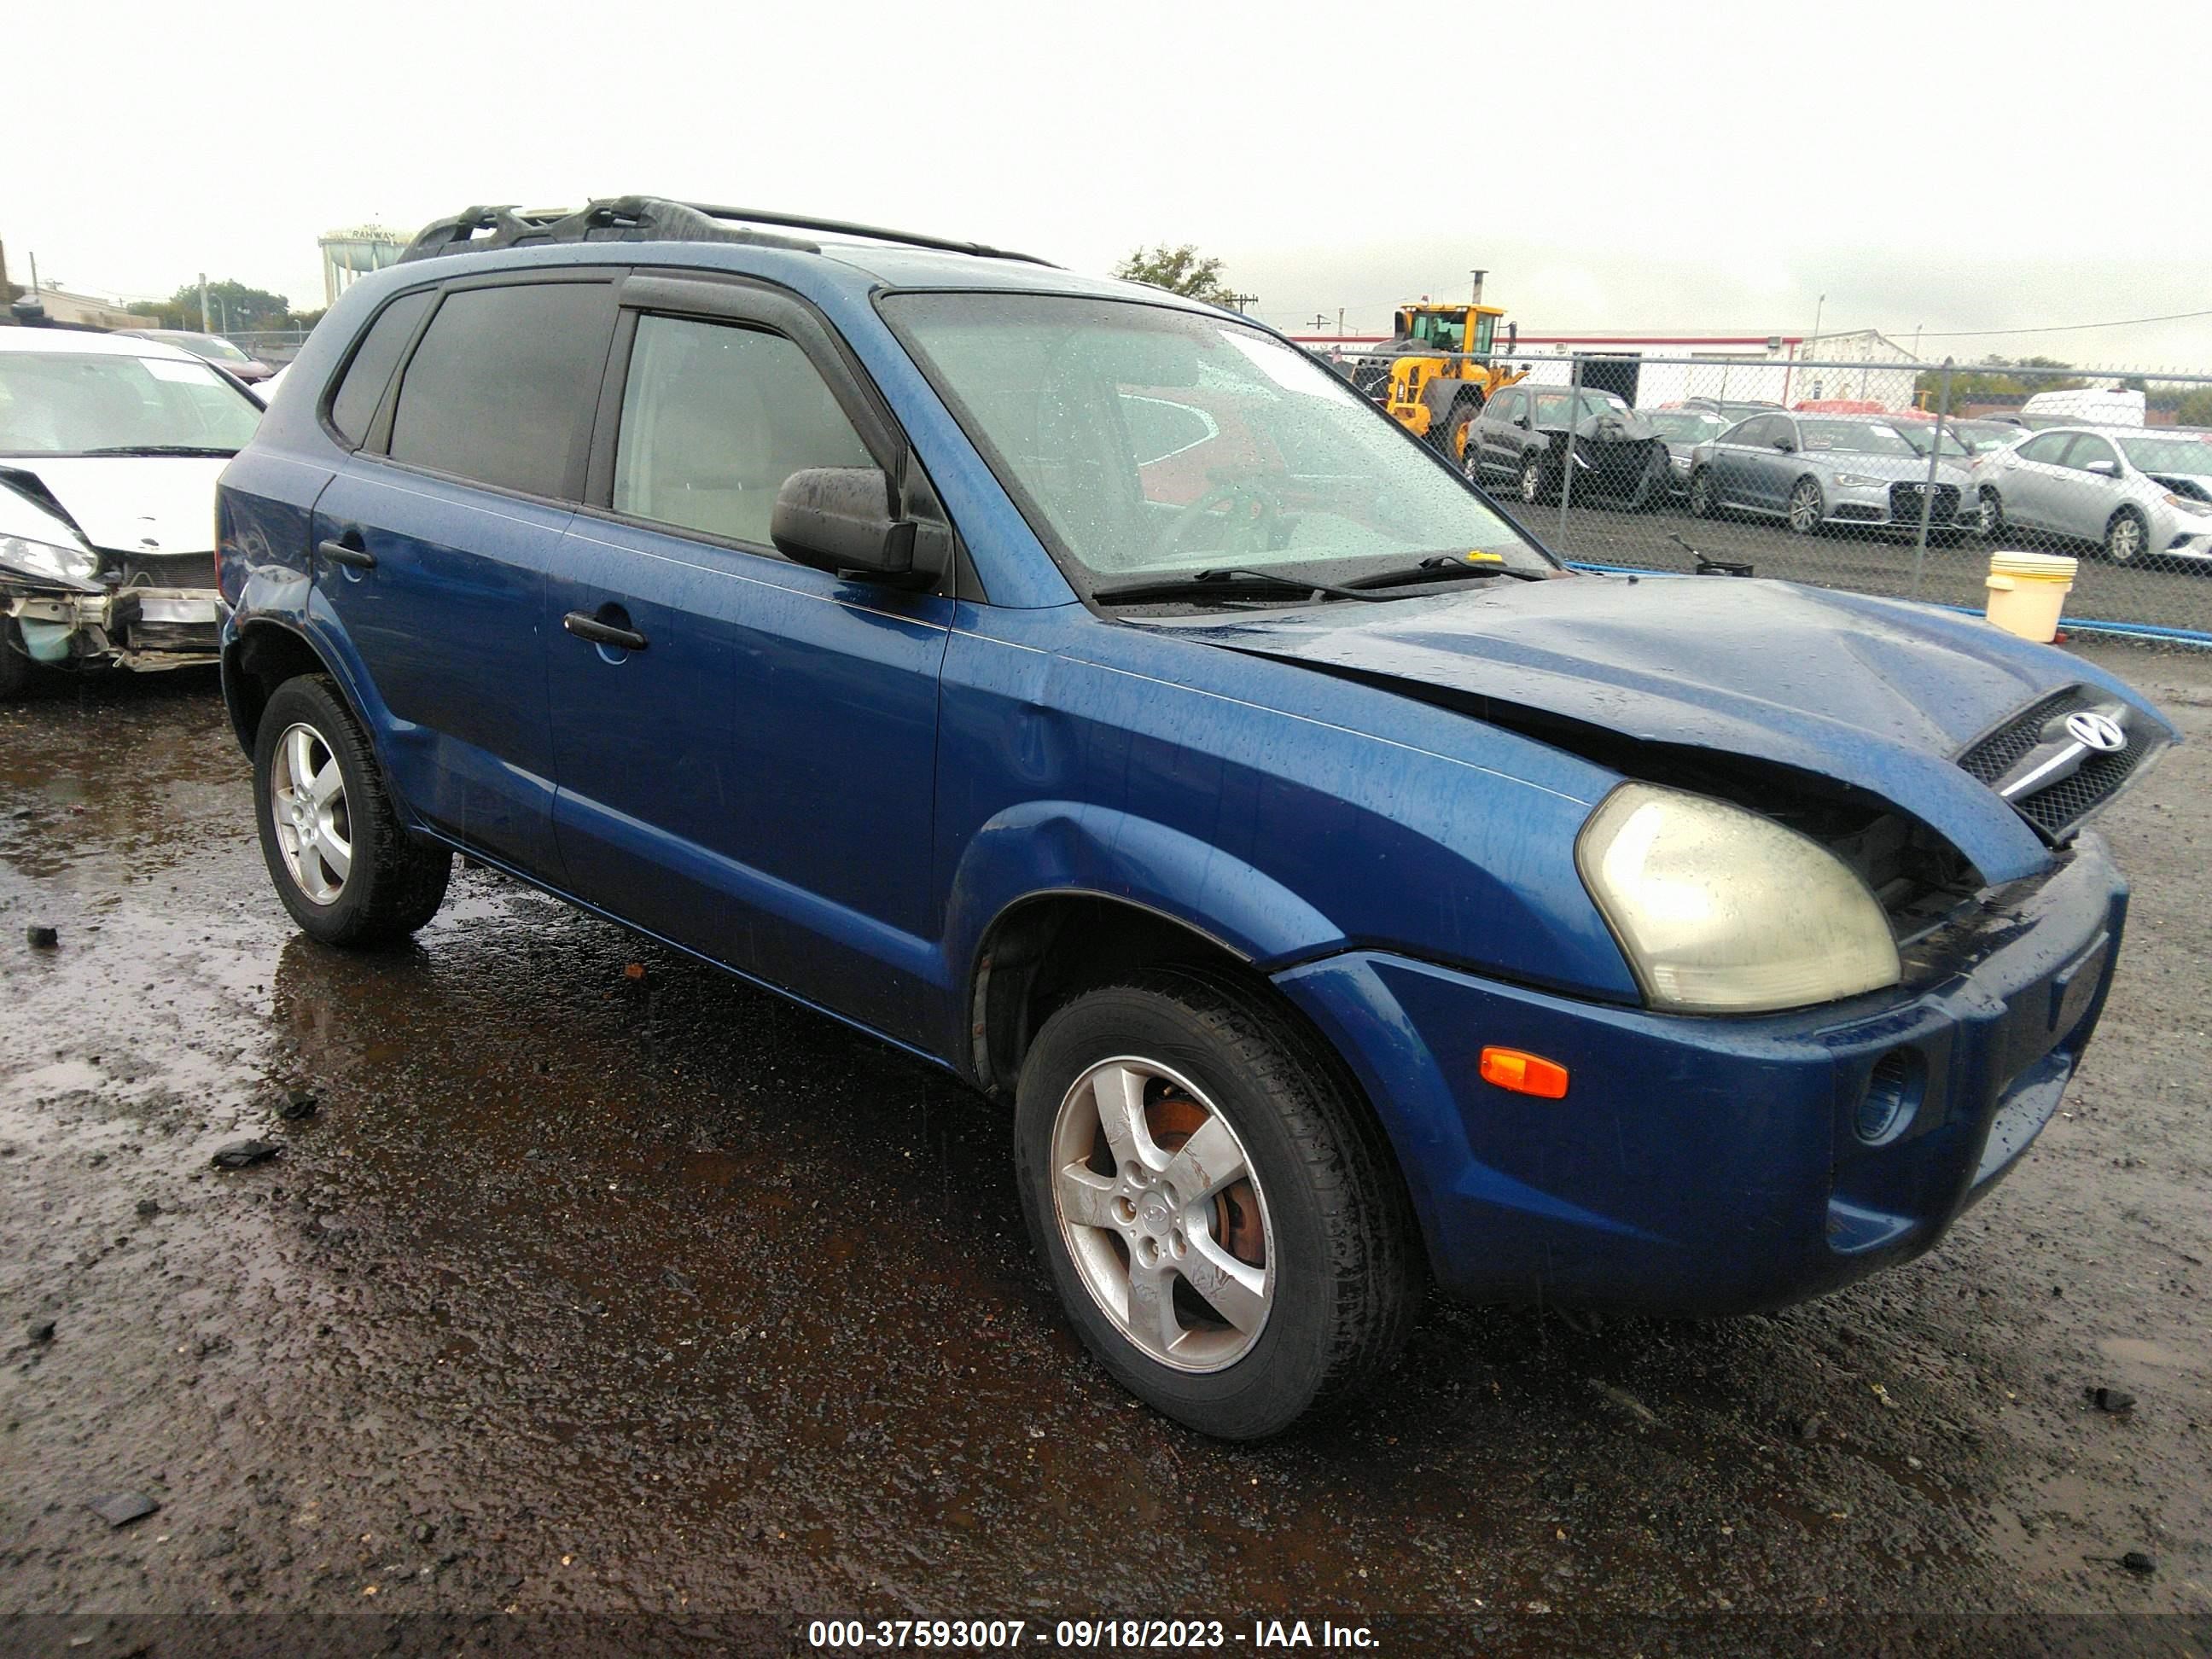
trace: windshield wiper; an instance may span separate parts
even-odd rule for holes
[[[1421,559],[1415,567],[1356,579],[1348,586],[1354,590],[1382,589],[1462,579],[1503,576],[1526,581],[1548,580],[1549,572],[1526,570],[1498,562],[1469,562],[1461,556],[1437,555]]]
[[[1090,597],[1096,602],[1108,604],[1169,600],[1188,601],[1203,597],[1243,595],[1255,593],[1322,594],[1364,602],[1385,601],[1389,596],[1287,574],[1235,567],[1201,570],[1188,577],[1157,579],[1094,590]],[[1192,593],[1193,586],[1207,590],[1203,595]]]
[[[231,457],[239,453],[235,447],[184,445],[136,445],[102,447],[82,450],[75,453],[81,457],[104,457],[122,456],[138,457],[199,456]]]

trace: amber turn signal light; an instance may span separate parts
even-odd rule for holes
[[[1480,1074],[1486,1081],[1508,1091],[1549,1099],[1562,1099],[1568,1091],[1568,1070],[1554,1061],[1521,1050],[1498,1047],[1484,1047],[1480,1055]]]

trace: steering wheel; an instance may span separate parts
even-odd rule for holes
[[[1164,555],[1174,555],[1202,520],[1219,507],[1249,502],[1252,511],[1232,511],[1224,521],[1231,531],[1223,550],[1231,554],[1266,549],[1266,534],[1280,518],[1282,499],[1267,485],[1254,478],[1222,483],[1184,507],[1163,527],[1154,550]]]

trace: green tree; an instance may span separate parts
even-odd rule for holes
[[[1202,257],[1194,245],[1185,244],[1172,247],[1163,245],[1147,250],[1140,246],[1113,269],[1115,276],[1148,284],[1217,306],[1231,307],[1237,296],[1223,276],[1223,261],[1218,258]]]
[[[1949,404],[1954,410],[1967,404],[2017,402],[2038,392],[2076,388],[2086,384],[2084,379],[2044,373],[2021,375],[2008,370],[2064,370],[2072,365],[2042,356],[2015,360],[1992,356],[1974,365],[1957,365],[1953,370]],[[1916,380],[1916,391],[1926,393],[1925,406],[1930,410],[1937,408],[1943,379],[1941,368],[1925,369]]]
[[[206,316],[208,326],[218,331],[244,331],[294,327],[292,303],[286,297],[228,279],[208,284]],[[171,297],[138,307],[160,317],[164,327],[198,330],[201,326],[201,291],[197,281],[180,286]]]

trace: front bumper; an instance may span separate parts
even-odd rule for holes
[[[1651,1314],[1719,1315],[1779,1306],[1819,1295],[1925,1250],[2017,1160],[2051,1115],[2101,1012],[2124,924],[2127,890],[2100,840],[2087,836],[2051,872],[1995,892],[1971,923],[1947,937],[1940,964],[1909,951],[1920,966],[1910,987],[1800,1012],[1746,1018],[1687,1018],[1583,1002],[1382,953],[1356,951],[1283,971],[1275,979],[1353,1066],[1394,1141],[1443,1287],[1462,1300],[1567,1303]],[[1571,1091],[1559,1102],[1511,1094],[1480,1080],[1479,1053],[1486,1043],[1528,1049],[1568,1067]],[[1915,1102],[1910,1118],[1870,1143],[1862,1135],[1870,1091],[1895,1085]]]
[[[217,661],[222,607],[218,593],[208,588],[140,586],[88,593],[0,587],[0,617],[13,618],[23,647],[33,660],[52,666],[118,666],[147,672]]]
[[[1921,518],[1920,495],[1924,484],[1916,479],[1850,485],[1832,483],[1826,493],[1826,522],[1838,526],[1860,526],[1917,532]],[[1981,522],[1978,498],[1971,489],[1940,483],[1928,515],[1931,527],[1978,529]]]

